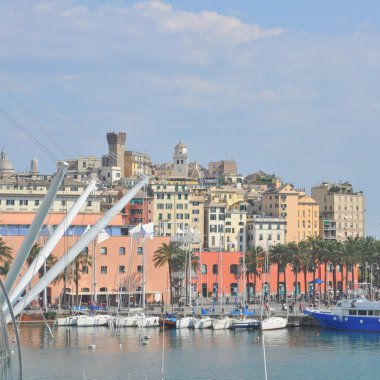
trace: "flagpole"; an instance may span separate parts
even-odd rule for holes
[[[96,239],[93,239],[93,304],[95,305],[97,304],[97,300],[96,283]]]

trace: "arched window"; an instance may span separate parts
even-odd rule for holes
[[[85,287],[80,290],[83,292],[88,292],[91,290],[89,288]]]
[[[208,274],[207,273],[207,266],[206,264],[202,264],[201,267],[201,271],[202,275]]]
[[[212,273],[214,274],[218,274],[218,265],[216,264],[214,264],[212,268]]]
[[[230,265],[230,274],[232,274],[237,275],[238,271],[238,266],[237,264],[234,264]]]

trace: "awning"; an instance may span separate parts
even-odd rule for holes
[[[317,278],[316,279],[309,282],[309,284],[321,284],[325,282],[321,280],[322,279]]]

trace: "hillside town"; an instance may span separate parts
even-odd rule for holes
[[[125,132],[107,133],[108,155],[67,158],[68,170],[35,246],[37,252],[86,187],[89,179],[96,179],[97,185],[53,252],[53,258],[59,258],[108,210],[143,177],[150,177],[149,185],[139,192],[106,228],[107,238],[88,246],[85,255],[48,287],[45,302],[51,305],[67,302],[87,303],[93,301],[96,293],[98,303],[118,304],[121,295],[128,295],[128,301],[140,302],[143,287],[148,302],[163,303],[186,301],[197,302],[201,298],[223,297],[252,299],[263,291],[279,299],[295,294],[313,294],[315,284],[308,283],[316,278],[324,279],[324,287],[317,290],[334,297],[352,289],[357,281],[357,262],[338,253],[338,259],[320,259],[327,249],[335,251],[359,239],[365,240],[365,215],[364,194],[347,182],[315,184],[309,193],[281,180],[279,176],[258,171],[246,176],[240,175],[236,161],[229,160],[211,161],[205,167],[196,161],[191,161],[191,150],[180,140],[175,146],[168,163],[154,163],[148,154],[126,149],[127,136]],[[32,158],[29,172],[17,172],[4,149],[0,158],[0,232],[2,243],[14,256],[21,244],[37,211],[47,192],[54,174],[40,174],[37,157]],[[159,254],[164,248],[190,253],[182,265],[170,268]],[[131,233],[138,226],[152,224],[154,229],[152,239],[136,240]],[[3,256],[1,266],[2,274],[6,274],[10,263]],[[186,260],[192,260],[191,270],[186,270]],[[95,257],[97,262],[95,269],[90,259]],[[306,251],[308,259],[301,260]]]

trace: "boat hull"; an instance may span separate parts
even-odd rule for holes
[[[340,316],[336,314],[330,312],[306,310],[305,309],[304,314],[309,315],[316,319],[321,327],[338,330],[349,331],[377,332],[380,332],[380,317],[354,316]]]
[[[160,326],[164,326],[168,328],[176,328],[176,319],[174,318],[159,318],[159,324]]]
[[[220,320],[214,320],[212,325],[212,329],[215,330],[217,330],[230,329],[232,324],[232,319],[228,318],[224,318]]]
[[[288,322],[286,318],[276,317],[272,317],[262,320],[261,324],[261,328],[263,331],[270,330],[274,330],[286,328]]]
[[[259,321],[258,321],[254,319],[247,319],[245,320],[238,320],[233,322],[232,326],[234,330],[243,329],[258,329],[260,325]]]
[[[210,318],[205,318],[203,319],[199,319],[194,322],[193,327],[196,329],[208,329],[212,328],[213,324],[213,320]]]

